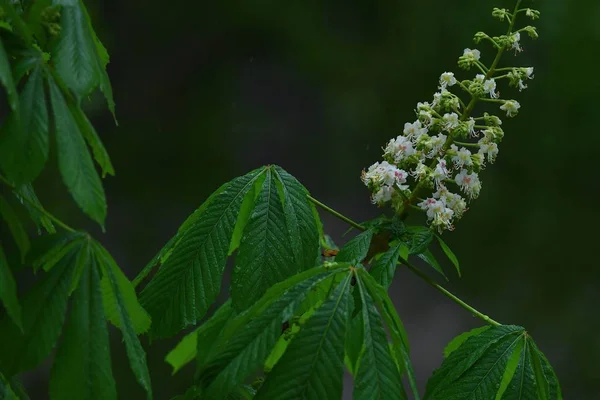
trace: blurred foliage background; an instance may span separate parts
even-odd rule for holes
[[[113,159],[117,175],[104,181],[110,209],[105,234],[76,210],[52,165],[36,183],[46,207],[73,225],[91,230],[108,248],[132,279],[186,218],[221,183],[265,163],[276,163],[298,177],[316,197],[356,220],[367,220],[383,212],[370,205],[368,192],[359,179],[361,170],[380,158],[381,146],[400,133],[404,123],[413,120],[415,103],[431,99],[440,73],[448,70],[466,78],[455,62],[477,30],[500,35],[506,26],[491,18],[492,6],[512,8],[514,1],[437,0],[311,1],[197,1],[172,0],[167,3],[109,0],[87,3],[100,36],[112,55],[109,69],[117,103],[118,128],[102,107],[101,98],[92,98],[87,109],[98,109],[93,119]],[[483,172],[483,192],[454,231],[443,235],[461,261],[464,278],[452,276],[448,288],[500,322],[520,324],[528,329],[557,370],[566,400],[600,398],[600,270],[596,253],[600,223],[598,166],[600,141],[597,118],[600,83],[597,71],[600,54],[600,3],[596,0],[546,0],[524,3],[542,11],[539,41],[523,40],[525,51],[516,58],[505,56],[504,65],[536,66],[535,78],[524,93],[513,93],[523,107],[517,119],[504,121],[506,134],[497,163]],[[421,388],[442,359],[442,349],[452,337],[481,323],[406,271],[398,272],[391,293],[412,341],[412,354]],[[192,378],[193,366],[172,377],[164,358],[176,339],[146,344],[156,399],[166,399],[185,390]],[[121,399],[144,398],[128,367],[118,335],[113,335],[113,364]],[[46,398],[48,373],[48,364],[24,377],[33,399]],[[341,243],[347,226],[323,214],[326,229]],[[484,60],[489,63],[493,49],[480,45]]]

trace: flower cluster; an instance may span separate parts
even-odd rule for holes
[[[489,102],[496,105],[509,117],[517,115],[521,106],[517,100],[501,99],[497,85],[503,79],[508,80],[509,86],[518,88],[520,92],[527,88],[526,81],[534,78],[532,67],[496,68],[497,60],[490,69],[481,61],[482,55],[481,50],[466,48],[458,60],[458,66],[466,70],[477,69],[478,73],[470,80],[459,80],[453,72],[443,72],[439,78],[438,89],[431,101],[418,103],[415,110],[416,117],[414,121],[405,123],[402,134],[390,140],[384,148],[383,160],[374,164],[362,173],[362,180],[372,193],[372,202],[380,206],[390,203],[397,213],[405,215],[409,207],[418,208],[425,212],[429,224],[440,233],[444,230],[452,230],[456,221],[461,218],[467,209],[467,203],[479,196],[482,186],[479,174],[487,165],[495,162],[504,133],[501,127],[503,121],[497,116],[486,113],[478,117],[471,116],[477,102]],[[508,34],[497,37],[491,37],[480,31],[474,37],[477,43],[485,39],[491,42],[497,50],[499,56],[506,50],[522,51],[520,32],[527,32],[533,37],[538,37],[535,28],[529,26],[517,31],[512,31],[517,14],[522,12],[532,19],[539,19],[539,12],[529,9],[518,10],[514,15],[507,10],[494,9],[493,15],[499,19],[509,21],[510,27]],[[468,105],[457,95],[458,90],[466,93],[470,98]],[[428,192],[430,197],[419,197]]]

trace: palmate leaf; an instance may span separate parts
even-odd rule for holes
[[[413,395],[416,400],[420,399],[415,376],[409,353],[409,348],[407,335],[403,325],[389,296],[386,289],[377,283],[373,277],[365,269],[359,269],[358,273],[374,302],[379,310],[388,329],[392,340],[393,355],[396,361],[402,368],[402,373],[406,373],[408,378]]]
[[[439,235],[435,235],[443,251],[454,266],[457,272],[459,277],[461,276],[461,272],[459,262],[457,257],[456,256],[447,244],[443,241]]]
[[[314,206],[308,199],[308,191],[298,180],[280,167],[274,166],[274,172],[277,177],[278,187],[280,184],[283,197],[284,213],[289,234],[289,238],[294,256],[294,258],[299,270],[306,270],[314,267],[319,255],[319,229],[320,221]]]
[[[106,69],[109,59],[108,53],[98,38],[93,28],[86,7],[81,0],[52,0],[53,5],[61,5],[61,33],[52,51],[58,73],[70,89],[74,91],[79,99],[86,97],[98,86],[106,98],[110,112],[115,116],[115,105],[111,85]]]
[[[76,121],[69,108],[57,83],[49,77],[48,82],[56,129],[56,136],[59,167],[63,180],[74,199],[84,212],[101,225],[103,225],[106,215],[106,201],[103,187]]]
[[[217,339],[226,323],[236,315],[231,305],[231,301],[227,301],[206,321],[198,328],[186,336],[178,343],[176,347],[167,354],[165,361],[173,367],[173,375],[184,366],[196,358],[199,365],[203,365],[208,357],[210,348]]]
[[[24,184],[13,191],[18,200],[21,202],[28,211],[31,218],[37,226],[39,235],[41,232],[41,226],[50,234],[57,233],[53,223],[44,213],[39,211],[44,209],[36,194],[32,185],[30,184]]]
[[[28,183],[37,177],[42,170],[47,160],[49,151],[49,121],[45,95],[42,68],[38,65],[30,75],[20,96],[21,109],[19,113],[13,113],[9,116],[0,133],[0,165],[10,179],[17,184]]]
[[[233,322],[232,327],[224,332],[223,339],[215,345],[219,350],[206,365],[200,369],[200,380],[210,382],[205,393],[207,398],[217,398],[230,392],[245,379],[257,370],[265,361],[282,333],[282,324],[291,318],[311,289],[327,279],[332,274],[346,272],[347,268],[330,271],[321,268],[314,271],[308,271],[299,282],[296,276],[283,283],[297,282],[283,293],[280,297],[273,297],[274,291],[280,291],[277,286],[245,314],[242,314],[238,320]]]
[[[549,399],[555,400],[561,399],[560,390],[556,377],[545,357],[539,351],[532,340],[522,327],[514,326],[494,326],[486,329],[473,330],[466,335],[462,335],[453,341],[453,349],[441,366],[434,374],[428,383],[425,399],[455,400],[512,399],[532,400]],[[551,387],[555,388],[552,393]]]
[[[12,207],[4,197],[0,196],[0,215],[8,227],[21,254],[22,262],[25,258],[31,247],[31,244],[28,236],[18,216]]]
[[[350,292],[352,273],[348,272],[346,277],[333,291],[330,297],[314,313],[293,339],[285,353],[269,374],[266,380],[255,396],[256,400],[267,399],[283,400],[288,399],[341,399],[343,386],[344,342],[349,314],[351,297]]]
[[[102,295],[100,291],[100,280],[98,268],[88,246],[80,252],[85,258],[77,289],[74,293],[71,311],[60,342],[52,369],[50,383],[50,396],[52,400],[67,399],[117,399],[116,389],[111,366],[108,331],[106,325],[102,302]]]
[[[371,274],[378,283],[386,288],[389,288],[392,282],[398,262],[400,258],[405,259],[408,257],[409,249],[405,244],[401,242],[391,246],[387,252],[383,254],[381,258],[375,262],[370,271]]]
[[[427,263],[429,265],[437,272],[441,275],[448,281],[448,279],[442,268],[440,264],[433,254],[429,249],[427,249],[421,253],[420,252],[417,256]]]
[[[16,284],[9,265],[2,247],[0,245],[0,299],[4,305],[7,313],[20,330],[23,330],[22,320],[21,307],[18,301]]]
[[[367,257],[374,233],[372,230],[368,230],[359,234],[347,242],[341,249],[336,257],[336,261],[341,262],[345,262],[357,264],[362,262]]]
[[[153,321],[151,333],[155,337],[169,337],[187,326],[197,323],[204,315],[220,291],[221,280],[238,214],[244,197],[258,178],[266,170],[262,168],[235,179],[221,188],[219,194],[211,199],[210,203],[194,217],[182,234],[159,270],[140,295],[140,300],[145,309],[150,313]]]
[[[354,399],[358,400],[369,399],[406,399],[406,395],[402,386],[401,375],[393,358],[381,317],[376,308],[374,302],[359,274],[357,279],[362,305],[362,312],[364,347],[356,373],[354,395]]]
[[[298,267],[294,262],[294,256],[286,230],[286,219],[277,188],[276,178],[269,167],[266,171],[266,176],[255,205],[254,210],[245,228],[232,277],[231,297],[234,308],[241,311],[251,305],[265,293],[268,288],[277,283],[298,272]]]
[[[10,106],[14,113],[19,110],[19,98],[15,84],[13,79],[12,72],[9,59],[4,47],[2,40],[0,40],[0,81],[4,87],[7,93]]]
[[[147,393],[147,398],[152,399],[152,390],[150,376],[146,361],[146,355],[136,334],[134,322],[137,318],[135,310],[140,306],[130,307],[133,300],[123,289],[122,282],[118,276],[122,273],[114,260],[108,252],[98,242],[92,242],[92,252],[96,262],[100,267],[103,276],[108,280],[111,289],[114,296],[116,313],[118,316],[118,325],[122,332],[129,361],[132,370],[138,382],[144,389]],[[106,299],[102,300],[106,305]]]
[[[433,231],[429,228],[421,226],[413,226],[406,228],[411,238],[411,242],[410,246],[409,255],[418,254],[422,253],[427,250],[432,241],[434,237]]]
[[[48,356],[55,344],[60,334],[65,317],[73,268],[73,262],[76,256],[76,252],[72,251],[56,264],[25,296],[22,302],[23,320],[23,332],[9,319],[5,316],[0,322],[0,332],[3,332],[3,339],[0,343],[0,369],[10,376],[33,368]]]

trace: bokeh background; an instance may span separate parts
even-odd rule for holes
[[[492,6],[512,8],[514,1],[375,0],[371,1],[313,0],[196,1],[172,0],[167,3],[117,0],[86,1],[100,36],[112,55],[109,71],[114,87],[119,124],[117,128],[98,97],[87,106],[116,167],[117,176],[104,180],[110,209],[104,234],[79,212],[64,190],[53,164],[38,181],[40,196],[49,209],[73,225],[91,230],[108,248],[132,279],[186,218],[219,184],[265,163],[280,164],[306,184],[313,195],[356,220],[366,220],[382,213],[369,203],[369,194],[358,178],[362,169],[380,158],[381,146],[401,132],[404,123],[413,120],[415,103],[431,99],[440,73],[450,70],[465,78],[455,62],[477,30],[500,34],[506,27],[490,17]],[[503,63],[537,67],[528,91],[511,93],[523,104],[518,118],[504,122],[506,134],[497,163],[483,173],[483,192],[454,231],[443,236],[460,258],[464,277],[459,280],[448,267],[450,289],[499,321],[526,326],[557,370],[566,399],[600,399],[600,266],[598,261],[600,133],[598,129],[600,38],[600,3],[596,0],[544,0],[528,4],[542,11],[537,42],[524,38],[524,52],[515,58],[507,54]],[[453,336],[482,324],[408,272],[399,271],[391,292],[411,339],[413,360],[421,388],[442,359],[442,349]],[[146,344],[156,399],[167,399],[184,391],[192,380],[193,366],[173,376],[163,358],[178,339],[169,340]],[[122,399],[144,399],[129,369],[118,333],[113,332],[113,364]],[[46,398],[49,362],[24,378],[34,400]],[[327,231],[342,244],[347,226],[323,214]],[[489,63],[493,50],[482,45],[483,58]]]

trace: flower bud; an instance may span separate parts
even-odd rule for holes
[[[492,16],[495,18],[499,19],[500,21],[504,21],[507,16],[508,10],[506,9],[494,8],[492,12]]]

